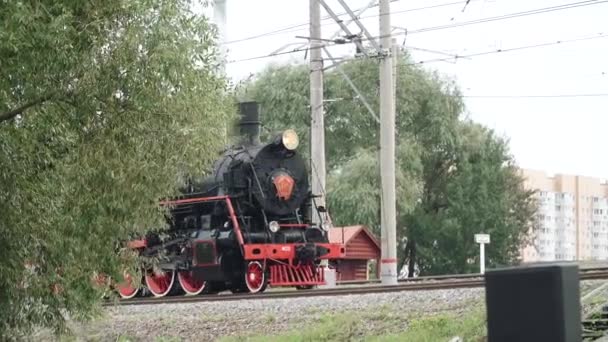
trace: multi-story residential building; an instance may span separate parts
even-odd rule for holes
[[[597,178],[573,175],[560,175],[548,176],[545,172],[523,169],[522,174],[525,178],[525,186],[529,189],[535,190],[539,205],[538,216],[538,224],[535,232],[531,232],[533,237],[531,245],[522,248],[522,258],[523,262],[565,260],[608,260],[608,182],[602,182]]]

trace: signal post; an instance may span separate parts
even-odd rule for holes
[[[488,234],[475,234],[475,242],[479,244],[480,246],[480,274],[484,274],[485,272],[485,244],[489,244],[490,242],[490,235]]]

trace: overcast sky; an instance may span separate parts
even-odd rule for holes
[[[483,96],[466,98],[468,115],[475,121],[484,124],[510,140],[511,151],[521,167],[538,169],[553,173],[579,174],[608,179],[608,96],[533,98],[520,97],[498,98],[484,96],[515,96],[608,94],[608,37],[591,39],[473,57],[456,61],[427,63],[425,67],[455,78],[466,96]],[[407,38],[398,30],[398,42],[410,47],[461,55],[583,38],[608,34],[608,1],[552,0],[472,0],[462,13],[465,1],[447,0],[399,0],[391,2],[392,25],[409,30]],[[227,72],[234,82],[255,73],[271,62],[306,63],[304,52],[247,61],[238,61],[250,57],[267,55],[287,44],[293,44],[286,51],[306,41],[295,36],[309,36],[307,25],[281,33],[238,42],[233,41],[308,22],[308,0],[227,0]],[[420,29],[448,25],[571,3],[594,3],[587,6],[472,25],[415,33]],[[362,14],[362,21],[373,36],[378,34],[378,7],[372,7]],[[409,49],[415,61],[421,61],[446,57],[439,54]],[[354,52],[354,46],[331,46],[333,56],[351,57]],[[338,27],[332,20],[322,20],[323,38],[330,38]],[[345,0],[353,10],[366,6],[371,0]],[[327,0],[336,13],[344,13],[337,0]],[[456,4],[410,11],[414,9],[450,3]],[[350,24],[351,31],[360,32],[355,25]],[[328,14],[322,9],[323,18]]]

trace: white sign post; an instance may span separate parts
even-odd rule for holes
[[[484,275],[485,269],[485,244],[489,244],[490,242],[490,235],[488,234],[475,234],[475,242],[479,244],[480,244],[480,273]]]

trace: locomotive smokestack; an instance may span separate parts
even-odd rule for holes
[[[252,101],[250,102],[243,102],[239,103],[240,120],[238,124],[239,128],[239,134],[241,135],[243,144],[252,145],[260,144],[260,132],[259,109],[259,103]]]

